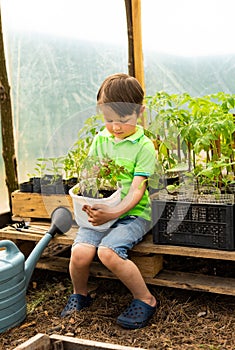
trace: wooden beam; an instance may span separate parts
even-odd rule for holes
[[[134,64],[135,76],[140,83],[145,92],[144,72],[143,56],[142,45],[142,39],[141,8],[141,0],[132,0],[132,11],[133,33],[134,55]]]
[[[0,111],[1,123],[2,145],[2,154],[4,162],[5,167],[6,183],[8,191],[10,210],[12,205],[11,200],[11,193],[15,191],[18,187],[18,183],[17,164],[15,152],[14,139],[13,121],[11,101],[10,88],[8,80],[6,64],[5,56],[3,34],[2,29],[1,12],[0,8]]]
[[[141,0],[125,0],[126,14],[127,23],[128,45],[128,71],[129,75],[136,77],[140,84],[145,92],[144,73],[143,57],[142,46],[142,37],[141,14]]]
[[[134,57],[134,51],[133,36],[133,32],[132,13],[132,5],[131,1],[133,0],[125,0],[126,14],[127,27],[128,45],[128,74],[131,76],[135,76]]]

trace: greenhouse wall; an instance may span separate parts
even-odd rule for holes
[[[19,178],[19,181],[25,181],[29,175],[33,174],[37,158],[65,155],[76,139],[77,133],[87,118],[96,113],[95,103],[97,90],[103,80],[107,75],[117,72],[128,72],[128,49],[125,8],[124,2],[102,0],[98,2],[92,1],[54,1],[2,0],[3,31],[5,38],[7,60],[12,94]],[[187,92],[194,96],[199,96],[220,91],[235,93],[235,53],[231,47],[233,28],[232,11],[224,11],[231,6],[235,6],[231,0],[217,1],[191,1],[189,7],[184,0],[169,0],[165,1],[151,0],[142,0],[142,9],[143,49],[146,95],[151,95],[162,89],[170,93]],[[4,167],[2,157],[0,163],[1,201],[0,212],[8,211],[8,200],[4,177]],[[201,18],[199,23],[197,15]]]

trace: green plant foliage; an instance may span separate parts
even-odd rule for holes
[[[220,188],[234,182],[234,176],[235,166],[234,162],[235,134],[234,112],[235,104],[235,95],[221,92],[200,97],[192,97],[187,93],[171,95],[162,91],[153,96],[146,96],[146,103],[151,115],[149,129],[151,135],[155,135],[154,139],[156,146],[157,158],[166,173],[178,168],[178,164],[187,164],[187,171],[194,173],[197,181],[201,184],[209,183]]]
[[[73,177],[80,178],[80,173],[83,167],[83,163],[87,158],[90,147],[94,137],[98,132],[104,128],[102,121],[102,115],[96,115],[88,118],[85,123],[82,129],[80,129],[77,136],[77,140],[64,158],[63,162],[64,166],[65,178],[68,179]]]
[[[95,198],[99,192],[104,190],[107,191],[113,191],[118,189],[119,183],[121,175],[129,173],[124,167],[117,164],[115,160],[109,158],[108,156],[103,159],[100,159],[97,157],[92,156],[92,157],[87,158],[83,165],[82,172],[81,170],[79,179],[80,187],[80,191],[82,195],[89,195]]]
[[[188,93],[178,94],[171,94],[161,91],[152,96],[147,96],[145,102],[150,112],[150,123],[145,129],[145,134],[153,140],[156,150],[156,162],[155,171],[148,181],[149,187],[158,188],[164,186],[164,177],[182,173],[193,176],[196,181],[197,185],[209,185],[227,189],[229,185],[234,184],[235,162],[235,119],[234,115],[235,103],[235,95],[221,92],[200,97],[192,97]],[[108,159],[102,160],[99,164],[97,159],[88,159],[88,153],[94,136],[104,128],[102,115],[95,115],[88,118],[83,127],[78,133],[77,140],[69,151],[64,157],[52,158],[38,158],[35,169],[37,176],[42,176],[48,172],[55,176],[62,173],[65,179],[76,178],[88,186],[90,181],[90,187],[113,187],[119,176],[119,172],[126,169],[119,169],[113,160]],[[92,183],[91,178],[97,179]]]

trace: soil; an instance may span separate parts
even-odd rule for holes
[[[94,300],[90,307],[66,318],[61,318],[60,314],[67,301],[67,298],[72,291],[70,279],[68,274],[35,269],[27,291],[27,317],[20,325],[1,334],[0,339],[0,350],[10,350],[38,333],[67,335],[73,337],[147,349],[155,349],[180,350],[184,349],[217,350],[235,350],[235,298],[231,296],[220,295],[169,288],[165,287],[149,286],[150,289],[160,303],[156,313],[149,323],[145,328],[134,330],[124,330],[116,324],[116,318],[125,308],[131,300],[131,294],[120,281],[114,280],[94,278],[90,280],[89,284],[92,296]]]
[[[82,193],[78,193],[79,196],[82,196],[90,198],[97,198],[95,199],[102,198],[107,198],[111,196],[115,191],[116,193],[116,190],[108,190],[102,189],[98,191],[94,194],[91,190],[87,191],[89,192],[85,191]]]

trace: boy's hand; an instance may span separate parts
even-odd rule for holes
[[[93,206],[85,205],[83,206],[82,210],[86,212],[89,217],[88,220],[93,226],[97,226],[105,223],[115,218],[114,214],[109,206],[101,204],[97,204]]]
[[[134,176],[131,186],[128,193],[119,204],[114,207],[110,207],[106,205],[102,204],[97,204],[92,206],[86,205],[83,206],[82,210],[86,212],[89,218],[88,220],[93,226],[97,226],[105,223],[111,220],[116,219],[136,206],[136,205],[141,199],[144,194],[146,187],[146,177],[142,176]]]

